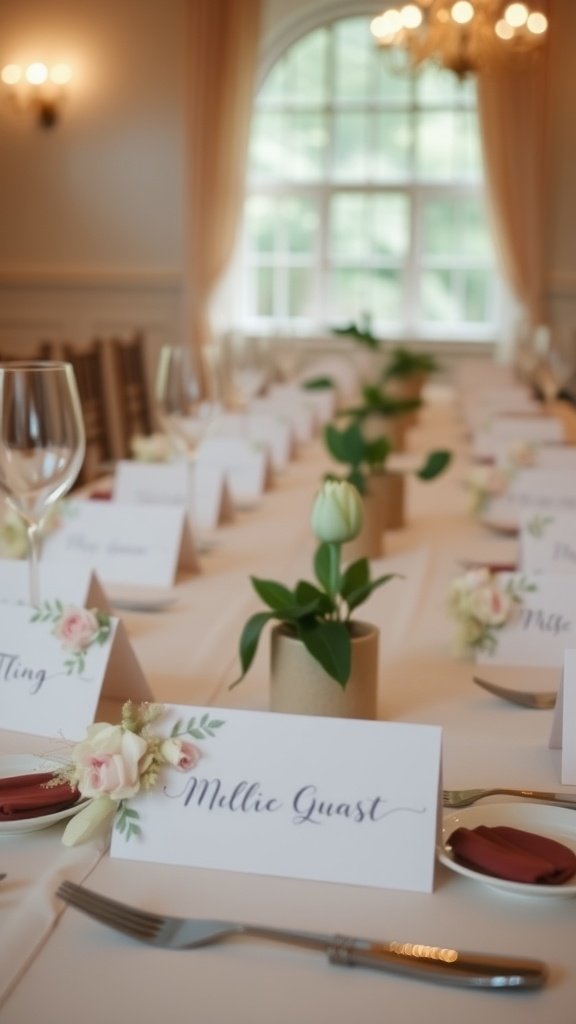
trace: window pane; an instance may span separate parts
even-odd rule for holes
[[[291,48],[287,56],[287,92],[286,99],[313,104],[323,103],[326,99],[327,89],[327,61],[328,31],[323,28],[310,33],[304,37]]]
[[[333,175],[335,179],[352,181],[367,180],[369,163],[368,158],[368,114],[363,112],[337,112],[334,116],[333,133]]]
[[[371,249],[374,255],[390,255],[401,258],[407,253],[409,238],[409,200],[406,194],[391,193],[389,194],[370,197],[368,205],[368,221],[366,228],[370,239]]]
[[[476,87],[473,77],[459,81],[455,74],[445,71],[435,64],[431,62],[422,67],[417,74],[415,85],[417,100],[422,105],[432,105],[443,104],[444,106],[475,105],[476,101]]]
[[[425,180],[450,180],[454,178],[455,165],[455,112],[447,110],[438,112],[432,111],[418,114],[415,119],[416,141],[416,173],[419,178]]]
[[[275,246],[275,201],[272,197],[253,196],[247,200],[245,210],[246,239],[249,252],[272,252]]]
[[[383,195],[342,194],[333,196],[330,206],[330,217],[329,250],[334,259],[362,259],[373,262],[382,257],[397,259],[403,257],[407,251],[409,232],[409,198],[403,193],[391,193]]]
[[[421,294],[422,316],[424,320],[450,323],[459,320],[459,308],[458,296],[454,287],[453,275],[451,271],[445,270],[427,270],[421,274]]]
[[[298,253],[311,254],[317,249],[318,223],[318,213],[315,204],[307,198],[287,197],[280,200],[278,214],[282,228],[282,235],[284,247],[289,253]]]
[[[377,149],[372,140],[371,144],[374,156],[374,170],[372,177],[377,180],[399,180],[406,179],[411,171],[412,153],[412,133],[411,122],[404,112],[383,112],[377,116],[377,133],[371,133],[371,139],[377,138],[378,144]]]
[[[487,270],[469,270],[464,273],[464,317],[467,322],[484,322],[489,320],[489,280]]]
[[[470,257],[478,257],[489,260],[491,250],[491,238],[485,210],[482,202],[474,197],[445,199],[431,199],[426,202],[423,214],[423,255],[452,255],[459,254]]]
[[[258,267],[256,273],[256,315],[270,317],[274,311],[274,289],[273,270],[269,267]]]
[[[291,317],[305,317],[311,314],[310,306],[312,291],[313,276],[311,272],[310,268],[300,267],[293,267],[288,269],[288,315]]]
[[[306,180],[317,180],[323,177],[327,136],[327,125],[321,113],[293,112],[286,113],[285,132],[282,142],[282,169],[277,175],[279,179]]]
[[[329,251],[336,258],[361,259],[365,256],[368,247],[366,242],[365,229],[367,197],[360,194],[343,194],[333,197],[330,206],[329,233]]]
[[[402,284],[400,272],[392,270],[380,271],[366,271],[353,268],[338,268],[331,271],[329,278],[328,318],[330,322],[358,320],[365,314],[370,314],[373,320],[398,322],[401,318],[402,300]]]
[[[377,54],[371,34],[367,29],[366,18],[349,18],[336,23],[334,27],[334,93],[336,100],[367,100],[373,98],[374,81],[376,70]]]
[[[407,69],[408,61],[404,52],[399,48],[394,51],[380,49],[374,44],[376,52],[376,70],[375,95],[381,104],[400,104],[406,108],[410,102],[414,91],[413,78]]]

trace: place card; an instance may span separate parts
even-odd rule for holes
[[[199,566],[188,518],[183,509],[169,506],[152,506],[121,504],[117,502],[95,502],[79,500],[68,502],[56,528],[46,538],[43,545],[42,562],[74,558],[78,564],[95,569],[105,586],[110,583],[167,587],[174,585],[177,570],[199,572]]]
[[[269,453],[263,442],[253,442],[241,437],[226,437],[210,436],[203,441],[198,450],[198,464],[206,463],[224,469],[233,504],[238,507],[249,507],[259,502],[271,481],[271,466]]]
[[[151,699],[151,693],[121,622],[103,613],[72,606],[54,600],[43,604],[41,611],[27,605],[5,605],[0,616],[0,722],[3,729],[54,738],[76,740],[83,738],[88,725],[92,723],[101,697],[140,701]]]
[[[300,388],[289,385],[274,385],[269,391],[266,397],[256,399],[250,406],[255,411],[279,414],[286,418],[291,425],[296,442],[302,444],[306,444],[311,441],[314,435],[315,423],[314,411],[306,401]]]
[[[220,417],[211,432],[211,437],[243,437],[250,443],[262,444],[268,450],[272,467],[276,471],[284,470],[292,457],[294,448],[291,425],[288,418],[281,414],[258,410],[257,402],[255,408],[253,403],[246,413],[229,413]]]
[[[513,473],[505,493],[490,500],[483,518],[489,522],[511,523],[519,527],[520,513],[527,511],[544,514],[576,512],[576,474],[572,475],[561,469],[536,468],[518,469]]]
[[[492,650],[477,651],[476,659],[479,663],[503,665],[522,665],[536,667],[557,667],[562,666],[565,648],[576,647],[576,578],[568,575],[530,575],[522,573],[500,573],[499,577],[504,588],[509,586],[518,599],[510,619],[500,628],[490,631],[494,642]]]
[[[564,652],[563,672],[555,705],[549,745],[552,749],[561,749],[561,783],[568,785],[576,785],[576,649],[570,648]]]
[[[124,504],[171,505],[185,509],[190,515],[193,527],[200,531],[211,531],[232,517],[231,503],[224,470],[220,467],[210,465],[206,462],[199,463],[182,460],[166,463],[147,463],[121,459],[116,465],[113,489],[113,500]]]
[[[126,859],[430,893],[433,889],[441,758],[441,729],[435,726],[353,720],[171,705],[161,723],[166,736],[179,735],[192,743],[189,772],[166,768],[159,786],[128,801],[126,806],[138,815],[141,832],[136,842],[113,830],[111,855]]]
[[[515,441],[521,440],[533,443],[561,443],[565,441],[565,427],[560,419],[550,416],[535,416],[518,414],[509,416],[496,416],[485,429],[477,431],[473,436],[472,445],[473,454],[477,456],[485,456],[490,453],[494,442],[498,440]]]
[[[57,562],[42,561],[39,566],[39,578],[41,599],[52,601],[58,599],[67,604],[87,608],[96,608],[109,614],[112,610],[108,598],[96,573],[82,564],[70,559]],[[0,560],[0,603],[19,604],[28,604],[30,599],[28,562],[24,560]]]
[[[520,557],[519,568],[528,573],[576,574],[576,513],[537,513],[529,511],[520,514]]]

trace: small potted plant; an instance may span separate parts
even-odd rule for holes
[[[422,399],[423,389],[430,375],[439,372],[440,365],[436,357],[429,353],[417,352],[402,346],[397,346],[392,351],[387,361],[381,376],[381,382],[391,394],[403,399]],[[416,418],[416,411],[409,418],[409,423],[414,423]]]
[[[292,589],[278,582],[251,577],[252,585],[268,609],[254,614],[245,625],[238,643],[242,674],[231,686],[237,685],[251,667],[264,628],[272,621],[278,623],[271,629],[270,710],[335,717],[375,718],[377,713],[378,655],[379,630],[374,624],[353,620],[352,613],[378,588],[394,577],[391,573],[372,580],[368,560],[364,558],[342,567],[342,547],[359,533],[362,527],[363,501],[358,491],[349,481],[325,481],[315,500],[312,512],[312,530],[319,542],[314,558],[315,582],[298,581]]]
[[[381,386],[370,384],[362,388],[362,401],[360,405],[343,410],[339,415],[360,424],[366,438],[373,440],[385,437],[389,438],[392,448],[397,451],[403,450],[406,430],[409,423],[409,415],[421,407],[421,399],[406,399],[393,396]]]
[[[405,473],[387,468],[387,461],[393,449],[389,438],[385,437],[370,441],[365,438],[359,422],[352,422],[347,428],[339,430],[331,423],[324,430],[324,438],[327,449],[334,459],[349,466],[346,479],[357,487],[364,499],[364,526],[356,539],[350,542],[346,552],[351,558],[363,553],[367,557],[378,557],[382,552],[382,540],[385,529],[397,529],[403,526],[405,521]],[[414,473],[421,481],[434,480],[451,462],[451,453],[445,450],[435,450],[429,454],[423,465]]]

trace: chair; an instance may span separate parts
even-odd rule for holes
[[[11,362],[21,360],[39,360],[44,361],[56,358],[55,344],[49,341],[44,341],[39,343],[36,347],[22,351],[8,351],[4,350],[0,351],[0,362]]]
[[[106,384],[104,372],[102,342],[94,341],[89,346],[81,347],[65,343],[62,347],[63,358],[72,365],[75,374],[84,420],[86,439],[86,452],[84,461],[77,480],[77,485],[84,485],[105,472],[112,455],[112,449],[108,425],[106,402]]]
[[[118,442],[121,449],[115,454],[121,458],[129,456],[131,438],[137,435],[147,435],[153,432],[153,417],[146,373],[144,342],[143,333],[137,332],[129,339],[113,338],[103,344],[108,345],[111,365],[119,433]]]

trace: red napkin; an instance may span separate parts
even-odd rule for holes
[[[0,779],[0,821],[11,821],[55,813],[73,806],[79,799],[79,791],[67,782],[48,787],[45,784],[54,778],[55,772],[36,773]]]
[[[532,884],[559,885],[569,880],[576,872],[576,854],[566,846],[554,840],[529,832],[505,826],[488,827],[480,825],[474,829],[460,828],[451,834],[449,841],[455,861],[481,873],[508,880]]]

